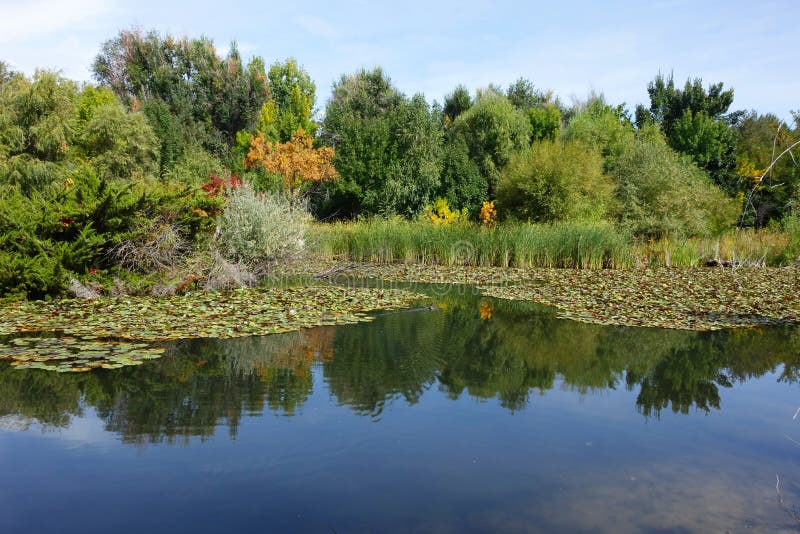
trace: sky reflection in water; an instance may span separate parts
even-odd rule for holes
[[[319,328],[281,335],[220,341],[196,340],[171,344],[164,358],[139,367],[71,375],[0,368],[0,532],[80,531],[84,532],[215,531],[543,531],[792,531],[799,526],[793,515],[800,502],[800,443],[800,419],[791,419],[799,404],[800,331],[789,329],[704,333],[607,327],[557,320],[550,311],[531,305],[450,293],[437,298],[437,308],[381,314],[372,324]],[[782,504],[776,491],[776,474],[781,480]]]

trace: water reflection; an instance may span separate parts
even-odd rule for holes
[[[552,312],[530,304],[490,300],[471,295],[453,294],[437,298],[435,308],[381,314],[373,323],[342,327],[325,327],[287,334],[231,340],[195,340],[172,343],[163,359],[139,367],[66,376],[42,371],[22,371],[0,365],[0,421],[38,421],[48,427],[64,427],[91,406],[108,429],[131,443],[186,441],[193,436],[210,437],[222,426],[235,439],[243,415],[273,414],[291,416],[302,410],[315,388],[326,388],[335,400],[357,413],[378,419],[390,402],[417,403],[426,390],[435,387],[454,400],[466,395],[482,399],[495,399],[510,412],[535,408],[535,398],[559,384],[582,394],[623,387],[636,392],[636,409],[645,417],[658,418],[664,409],[681,412],[720,410],[720,389],[778,370],[780,381],[797,382],[800,371],[798,329],[773,329],[707,333],[587,325],[556,319]],[[323,380],[314,382],[315,369]]]

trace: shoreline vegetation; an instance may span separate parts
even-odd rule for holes
[[[788,119],[733,108],[734,90],[696,78],[681,84],[659,73],[647,86],[650,104],[631,110],[596,93],[569,105],[523,77],[504,87],[494,84],[471,91],[459,84],[440,102],[402,93],[380,67],[342,75],[322,108],[316,108],[316,84],[295,58],[268,64],[258,56],[243,60],[235,44],[221,57],[211,40],[124,29],[102,44],[92,67],[95,83],[79,83],[47,70],[26,76],[0,60],[0,307],[5,315],[0,334],[39,329],[79,336],[124,337],[155,341],[172,320],[176,335],[226,337],[361,318],[362,310],[398,308],[417,296],[324,284],[344,276],[410,283],[437,282],[468,284],[493,297],[534,301],[557,308],[561,316],[593,323],[699,329],[798,323],[797,269],[800,257],[800,112]],[[139,347],[116,347],[110,366],[136,360]],[[278,282],[295,274],[306,289]],[[68,361],[76,350],[50,343]],[[112,328],[99,328],[104,305]]]
[[[470,223],[439,225],[396,219],[376,219],[368,221],[313,225],[309,231],[312,253],[322,258],[343,258],[356,262],[381,263],[413,263],[431,265],[532,268],[623,269],[654,267],[697,267],[715,263],[752,267],[793,265],[797,236],[774,230],[736,229],[717,236],[682,238],[657,238],[636,237],[610,223],[568,222],[546,224],[506,223],[489,226]]]

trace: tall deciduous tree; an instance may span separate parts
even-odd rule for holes
[[[497,191],[498,210],[505,216],[533,222],[549,222],[565,220],[600,220],[606,215],[613,202],[613,183],[603,171],[603,161],[598,150],[580,141],[547,140],[534,143],[531,148],[516,153],[502,172]]]
[[[739,212],[739,203],[725,195],[709,178],[707,174],[692,163],[690,158],[675,151],[668,145],[662,132],[651,125],[639,130],[631,147],[623,153],[613,170],[620,207],[620,220],[638,234],[653,236],[670,235],[705,235],[718,233],[732,226]]]
[[[602,96],[594,95],[584,104],[577,105],[571,120],[563,132],[563,137],[568,140],[579,140],[598,150],[603,158],[606,172],[612,171],[623,154],[632,144],[634,136],[634,129],[622,105],[614,106],[607,104]]]
[[[322,127],[322,141],[337,150],[334,162],[341,178],[326,190],[328,201],[320,206],[320,214],[343,217],[349,217],[359,214],[401,214],[409,217],[418,214],[433,197],[439,185],[440,159],[442,136],[440,119],[420,95],[408,100],[393,85],[380,68],[369,71],[364,70],[352,75],[344,76],[334,86],[332,96],[326,107],[326,115]]]
[[[472,98],[467,88],[463,85],[458,85],[452,92],[445,96],[443,112],[443,118],[446,126],[448,126],[464,112],[468,110],[472,106],[473,102]]]
[[[257,129],[276,140],[283,142],[289,141],[298,129],[302,129],[310,135],[314,135],[319,125],[311,120],[315,99],[316,86],[305,69],[299,66],[294,58],[290,58],[282,63],[277,62],[270,67],[268,74],[271,94],[271,98],[262,108]]]
[[[511,103],[518,109],[527,112],[532,108],[542,107],[551,102],[552,98],[551,92],[544,92],[537,89],[530,80],[521,77],[511,84],[506,91],[506,95]]]
[[[143,106],[156,131],[162,145],[162,172],[180,156],[174,153],[174,146],[182,147],[195,143],[221,155],[234,143],[237,131],[254,127],[260,110],[268,96],[268,84],[263,61],[256,57],[245,66],[234,43],[225,59],[219,56],[211,40],[204,37],[198,39],[163,37],[156,32],[121,31],[117,37],[105,42],[93,65],[95,77],[101,84],[109,86],[121,100],[133,109]],[[179,132],[181,138],[177,144],[171,137]]]
[[[724,90],[721,82],[704,88],[701,79],[687,80],[683,89],[676,88],[672,75],[667,78],[659,74],[648,86],[651,107],[638,106],[636,110],[636,123],[640,128],[649,123],[655,123],[664,132],[671,147],[692,157],[695,163],[709,173],[716,183],[730,194],[735,194],[740,187],[735,172],[736,163],[735,158],[736,135],[731,125],[740,118],[741,112],[727,113],[733,101],[733,89]]]
[[[462,138],[469,149],[470,157],[479,169],[488,186],[487,197],[493,200],[498,177],[503,166],[507,164],[513,153],[529,144],[530,124],[525,114],[513,106],[506,96],[490,88],[481,94],[474,105],[456,119],[451,129],[450,135]]]

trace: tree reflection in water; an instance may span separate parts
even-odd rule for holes
[[[228,340],[190,340],[171,343],[163,359],[138,367],[70,375],[42,371],[14,369],[4,362],[0,366],[0,416],[37,420],[46,427],[68,427],[72,418],[91,406],[109,429],[128,443],[185,442],[194,437],[205,439],[224,426],[234,440],[242,416],[269,413],[290,416],[300,412],[315,388],[326,387],[338,402],[361,414],[378,418],[388,403],[400,401],[413,404],[432,386],[453,400],[465,395],[483,399],[497,399],[502,406],[513,411],[529,408],[532,394],[544,394],[558,383],[583,394],[621,386],[637,392],[636,409],[646,417],[658,417],[665,408],[682,413],[720,409],[720,390],[776,370],[781,381],[798,381],[800,334],[797,329],[757,329],[708,333],[589,325],[557,319],[552,311],[528,303],[490,300],[475,296],[452,294],[437,298],[435,309],[385,313],[371,323],[340,327],[323,327],[285,334]],[[317,368],[321,379],[313,380]]]

